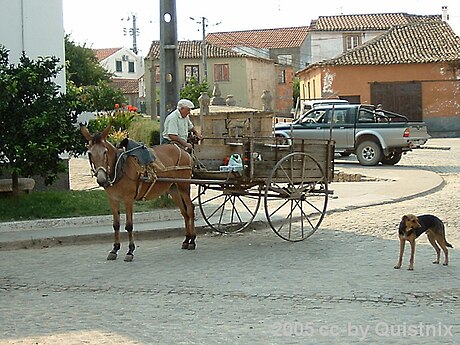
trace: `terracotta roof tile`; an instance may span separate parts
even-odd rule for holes
[[[123,48],[104,48],[100,49],[93,49],[94,52],[95,50],[96,56],[99,62],[103,60],[112,55]]]
[[[320,62],[311,66],[317,65],[321,66],[330,65],[373,65],[392,64],[425,63],[447,62],[460,61],[460,39],[448,24],[442,21],[427,21],[423,22],[414,22],[393,27],[386,32],[349,51],[342,54],[338,57]]]
[[[122,90],[124,94],[137,94],[139,91],[139,84],[138,79],[115,78],[114,78],[112,78],[112,82],[114,86],[115,87]]]
[[[309,27],[307,26],[298,27],[282,28],[238,31],[211,33],[206,36],[206,40],[209,42],[223,47],[230,48],[241,46],[260,48],[279,48],[300,47],[307,37]]]
[[[310,27],[310,31],[352,31],[375,30],[387,30],[394,26],[398,25],[407,24],[412,22],[429,21],[437,21],[441,20],[441,15],[415,15],[404,13],[382,13],[378,14],[361,14],[347,15],[325,16],[321,16],[316,20],[312,20]]]

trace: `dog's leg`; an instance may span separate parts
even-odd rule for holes
[[[400,238],[400,249],[399,258],[397,263],[394,267],[395,269],[399,269],[401,267],[402,263],[403,257],[405,246],[405,239],[401,237]]]
[[[436,242],[436,239],[434,234],[430,231],[428,231],[427,234],[428,239],[431,244],[435,250],[436,252],[436,260],[432,262],[434,263],[432,264],[439,264],[440,260],[440,249]]]
[[[438,242],[442,249],[444,253],[445,259],[444,263],[443,264],[444,266],[448,266],[448,253],[447,244],[445,240],[444,240],[439,241],[438,239]]]
[[[410,257],[409,266],[408,270],[412,270],[414,269],[414,265],[415,247],[415,237],[413,237],[407,240],[409,241],[411,248],[411,252]]]

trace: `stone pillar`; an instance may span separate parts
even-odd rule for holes
[[[213,93],[212,91],[211,105],[225,105],[225,101],[224,98],[221,97],[221,92],[219,88],[218,84],[214,84]]]
[[[263,112],[264,111],[268,112],[273,111],[271,103],[272,101],[272,96],[269,90],[264,90],[262,96],[261,96],[263,108]]]
[[[198,99],[200,106],[200,115],[209,115],[209,112],[210,98],[207,92],[201,92],[201,94],[199,98]]]

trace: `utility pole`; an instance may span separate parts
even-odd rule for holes
[[[164,127],[164,121],[169,113],[174,110],[179,99],[178,60],[177,22],[176,13],[176,0],[160,0],[160,87],[160,128],[162,134]]]
[[[139,30],[137,27],[137,17],[135,14],[131,14],[132,18],[132,27],[128,29],[125,27],[123,30],[125,36],[129,34],[129,35],[133,37],[133,45],[132,50],[136,55],[138,54],[137,41],[137,37],[139,34]],[[130,21],[131,17],[130,16],[125,20]],[[122,20],[123,22],[123,17]]]
[[[205,21],[208,20],[204,17],[202,17],[202,56],[203,74],[203,78],[202,82],[206,82],[207,80],[208,75],[207,74],[207,61],[206,42],[205,28],[206,26]]]
[[[201,24],[202,29],[202,68],[203,70],[201,83],[207,81],[208,76],[207,67],[207,62],[206,41],[206,27],[209,26],[205,23],[210,21],[207,18],[203,16],[200,21],[192,17],[188,17],[192,20],[197,22],[195,23]],[[222,23],[220,22],[213,25],[218,25]]]

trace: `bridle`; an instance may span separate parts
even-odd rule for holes
[[[113,178],[111,180],[111,168],[109,162],[108,152],[109,150],[105,144],[102,141],[101,143],[104,147],[104,164],[97,167],[91,158],[91,149],[88,150],[88,157],[92,175],[92,177],[97,177],[100,171],[101,171],[107,176],[106,183],[101,187],[106,188],[112,186],[123,176],[118,174],[119,170],[120,171],[119,167],[122,163],[123,159],[127,157],[129,153],[143,146],[143,143],[128,150],[117,149],[117,157],[114,166],[113,170],[114,170]]]
[[[106,183],[101,186],[105,188],[112,185],[114,180],[110,180],[111,170],[109,163],[108,150],[108,149],[105,144],[101,141],[100,143],[94,144],[90,146],[87,152],[92,177],[96,177],[96,179],[98,175],[101,171],[105,174],[106,178]],[[104,150],[103,154],[104,156],[102,164],[98,166],[94,163],[93,158],[94,152],[92,152],[92,148],[97,145],[102,145],[104,146]]]

